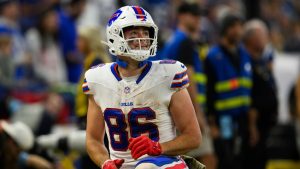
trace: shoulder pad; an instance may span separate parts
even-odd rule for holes
[[[170,88],[176,90],[180,90],[184,88],[188,87],[189,83],[189,79],[187,73],[187,67],[182,63],[178,61],[170,60],[163,60],[158,63],[162,64],[160,63],[164,64],[165,69],[167,74],[172,77],[171,84],[170,83]]]
[[[90,69],[85,72],[85,77],[82,86],[83,92],[86,94],[94,94],[94,92],[93,87],[95,83],[100,83],[101,81],[101,77],[103,77],[98,75],[100,74],[104,75],[107,68],[110,64],[100,64],[95,66],[94,66],[90,68]],[[102,72],[104,73],[101,73]]]

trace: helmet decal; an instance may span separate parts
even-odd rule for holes
[[[121,11],[120,9],[116,11],[111,17],[108,23],[108,26],[111,26],[113,22],[117,20],[120,15],[122,14],[122,9]]]
[[[132,8],[133,8],[136,15],[137,19],[140,19],[142,21],[146,21],[147,17],[145,13],[144,9],[138,6],[132,6]]]

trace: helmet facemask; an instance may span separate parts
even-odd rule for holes
[[[156,48],[157,44],[156,42],[156,38],[154,32],[154,28],[148,27],[146,27],[149,33],[149,37],[145,37],[139,38],[141,37],[135,37],[126,39],[124,33],[125,30],[126,32],[126,29],[133,29],[136,27],[130,26],[122,29],[120,37],[125,40],[124,51],[123,56],[127,56],[130,57],[135,60],[140,61],[146,60],[147,58],[151,56],[155,56]]]

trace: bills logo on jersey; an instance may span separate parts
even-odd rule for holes
[[[135,104],[132,102],[124,102],[120,103],[120,106],[133,106]]]
[[[112,23],[117,20],[122,13],[122,12],[120,9],[116,11],[111,17],[108,23],[108,26],[111,26]]]
[[[146,21],[147,17],[145,13],[144,9],[138,6],[132,6],[133,9],[136,15],[137,19],[140,19],[142,21]]]

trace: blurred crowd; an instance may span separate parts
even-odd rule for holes
[[[163,59],[176,59],[186,64],[197,89],[189,91],[194,100],[195,110],[201,112],[200,125],[208,149],[199,148],[203,153],[190,154],[206,165],[208,169],[240,168],[245,164],[242,168],[273,169],[275,165],[285,167],[284,165],[300,167],[300,82],[299,77],[300,57],[300,0],[127,0],[0,0],[0,121],[0,168],[41,168],[82,169],[95,167],[86,155],[84,150],[87,104],[87,97],[82,93],[83,73],[91,67],[103,63],[114,61],[100,41],[106,39],[105,28],[108,20],[119,7],[126,5],[139,5],[148,11],[152,16],[159,29],[158,55],[152,60]],[[231,72],[230,76],[237,79],[220,84],[224,71]],[[222,55],[228,55],[233,68],[226,67],[227,60],[222,62]],[[223,104],[222,100],[231,99],[230,103]],[[182,7],[186,3],[190,4]]]

